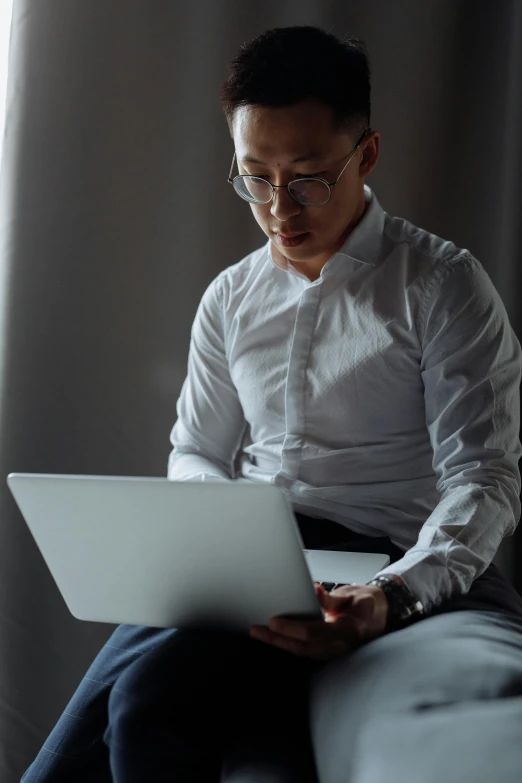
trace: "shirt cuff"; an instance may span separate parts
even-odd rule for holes
[[[414,547],[405,553],[401,559],[379,571],[376,576],[391,574],[399,576],[415,597],[421,601],[425,612],[428,612],[454,593],[464,591],[457,588],[452,581],[452,575],[446,562],[433,552],[429,550],[418,549]]]
[[[176,481],[229,482],[233,479],[222,468],[207,458],[195,453],[175,452],[169,456],[167,476],[169,480]]]

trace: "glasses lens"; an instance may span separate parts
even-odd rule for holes
[[[302,179],[293,181],[289,185],[289,189],[292,196],[303,205],[322,205],[328,202],[330,198],[330,189],[327,184],[316,179]]]
[[[272,189],[270,185],[267,181],[257,177],[239,176],[233,179],[233,184],[236,191],[242,198],[251,203],[268,203],[272,197]]]

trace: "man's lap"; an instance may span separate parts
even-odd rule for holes
[[[148,689],[159,696],[174,693],[176,684],[189,683],[196,674],[203,687],[199,697],[204,698],[204,685],[208,685],[208,697],[221,698],[221,690],[226,691],[226,705],[231,711],[235,706],[247,716],[247,699],[255,695],[259,700],[283,685],[286,678],[294,697],[298,694],[297,680],[307,677],[307,671],[317,668],[317,662],[296,659],[291,654],[268,646],[245,635],[214,631],[184,631],[123,625],[117,628],[94,660],[35,760],[22,779],[22,783],[64,783],[74,777],[75,783],[83,783],[95,779],[100,783],[112,782],[109,770],[109,750],[104,740],[107,730],[108,704],[113,688],[128,688],[132,692],[131,680],[149,680]],[[198,704],[200,714],[207,710],[207,703]],[[247,720],[239,724],[240,731],[247,731]],[[170,674],[171,669],[170,688],[164,688]]]
[[[73,770],[76,783],[92,780],[95,774],[99,783],[111,780],[108,770],[108,748],[103,739],[107,724],[107,707],[112,686],[137,660],[163,645],[168,645],[174,634],[180,633],[175,629],[159,629],[124,625],[118,627],[95,659],[47,740],[34,763],[23,778],[23,783],[60,783],[71,780]],[[437,613],[461,614],[470,610],[485,610],[488,615],[491,609],[511,612],[522,620],[522,599],[493,565],[475,582],[468,595],[447,601],[438,609]],[[424,624],[435,622],[434,617],[425,619],[412,628],[386,638],[396,637],[396,643],[413,637],[417,634],[429,636],[429,626]],[[349,663],[343,676],[349,679],[352,663],[361,651],[346,659]],[[382,639],[372,643],[365,648],[369,650],[386,640]],[[273,650],[266,648],[267,660],[273,661]],[[414,653],[404,649],[402,654],[409,659]],[[214,651],[210,643],[207,648],[209,659]],[[448,670],[448,682],[454,681],[452,673]],[[501,619],[506,616],[498,611],[495,616]],[[335,670],[335,663],[325,668]],[[254,646],[249,649],[257,651],[259,647]],[[255,643],[246,637],[247,642]]]
[[[356,729],[372,716],[391,711],[403,712],[431,705],[522,694],[522,624],[498,612],[459,611],[428,618],[409,628],[374,641],[344,659],[325,665],[315,674],[311,692],[312,737],[321,777],[327,783],[333,782],[331,766],[334,762],[345,766],[349,761],[345,756],[351,744],[347,736],[357,737]],[[120,625],[114,632],[91,666],[35,762],[24,777],[24,783],[62,783],[73,778],[80,783],[93,779],[93,773],[99,783],[112,780],[108,769],[108,749],[102,738],[107,726],[107,705],[112,685],[136,661],[161,646],[167,646],[178,631]],[[264,645],[260,642],[254,647],[257,667],[262,659]],[[274,649],[265,647],[267,656],[273,660]],[[213,648],[208,646],[209,658]]]
[[[115,683],[109,699],[109,727],[104,738],[111,749],[111,761],[117,780],[146,780],[148,775],[159,781],[169,781],[174,777],[185,780],[219,780],[223,762],[226,766],[226,779],[238,774],[238,768],[254,758],[266,768],[270,780],[280,780],[273,771],[284,766],[288,773],[280,779],[316,783],[309,731],[308,710],[308,688],[311,672],[316,670],[320,664],[265,645],[243,634],[215,631],[180,630],[166,642],[135,661]],[[142,746],[138,758],[135,748]]]

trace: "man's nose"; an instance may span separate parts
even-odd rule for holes
[[[301,212],[303,207],[292,197],[286,188],[279,188],[275,190],[270,210],[272,215],[281,222],[287,220],[291,217]]]

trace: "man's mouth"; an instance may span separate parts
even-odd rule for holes
[[[309,234],[309,232],[305,232],[289,234],[285,234],[277,232],[276,237],[280,245],[284,247],[293,247],[298,245],[305,241]]]

